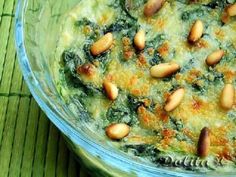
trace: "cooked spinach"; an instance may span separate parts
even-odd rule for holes
[[[148,0],[118,0],[111,3],[108,10],[112,12],[112,16],[108,18],[109,24],[104,16],[104,25],[100,25],[103,21],[99,19],[99,23],[95,22],[97,18],[83,18],[72,24],[73,28],[72,33],[76,37],[82,36],[85,41],[78,41],[74,40],[71,48],[64,51],[61,57],[61,62],[62,66],[59,73],[63,76],[61,84],[66,88],[59,90],[69,103],[69,107],[84,121],[91,121],[92,125],[96,131],[103,131],[105,127],[113,123],[124,123],[130,126],[132,131],[127,137],[118,142],[122,150],[151,162],[160,167],[176,167],[191,170],[199,170],[212,169],[219,166],[224,167],[220,160],[215,160],[217,153],[212,151],[209,157],[202,159],[198,158],[192,150],[196,144],[196,140],[188,136],[185,132],[186,128],[190,131],[197,134],[200,127],[192,125],[184,125],[187,123],[181,119],[181,115],[176,117],[161,110],[165,104],[166,92],[170,93],[180,87],[185,87],[189,95],[192,90],[192,96],[208,98],[215,91],[219,92],[226,82],[225,81],[224,74],[218,71],[225,66],[229,67],[230,72],[234,71],[236,51],[231,38],[223,41],[214,30],[221,26],[220,19],[223,8],[236,1],[234,0],[218,0],[200,1],[190,4],[188,0],[168,1],[167,8],[153,16],[151,21],[144,21],[147,19],[143,17],[143,6]],[[151,66],[166,62],[170,62],[171,59],[181,63],[180,77],[174,77],[175,75],[160,79],[151,79],[149,69]],[[206,42],[209,46],[204,43],[199,43],[195,46],[186,45],[182,46],[185,50],[178,52],[178,39],[181,45],[186,42],[188,30],[182,34],[181,29],[189,28],[196,19],[201,19],[204,23],[204,33],[201,40]],[[116,44],[113,48],[97,56],[93,56],[90,51],[91,45],[109,31],[113,34]],[[202,61],[205,57],[205,49],[210,46],[219,48],[225,51],[225,55],[220,62],[217,67],[204,67],[198,68],[203,65]],[[170,29],[171,27],[175,28],[174,24],[169,23],[168,28],[164,29],[164,33],[157,32],[156,29],[158,22],[153,21],[166,10],[174,13],[169,22],[176,18],[181,21],[176,21],[176,29]],[[107,98],[107,90],[103,89],[102,82],[108,78],[112,79],[119,89],[118,98],[112,101]],[[133,41],[134,36],[140,28],[145,29],[146,35],[146,45],[144,50],[140,51],[136,50]],[[134,96],[130,91],[137,87],[127,83],[136,74],[138,81],[137,86],[144,86],[150,89],[149,95],[141,96]],[[84,64],[94,64],[99,75],[93,75],[83,68]],[[224,114],[232,124],[236,124],[236,115],[233,109]],[[142,116],[138,115],[137,111],[140,106],[144,107],[150,114],[143,113],[143,121],[141,121]],[[125,80],[125,88],[120,83],[124,77],[119,72],[124,73],[127,69],[129,71]],[[230,133],[227,137],[230,142],[234,141],[236,138],[235,134]],[[163,57],[161,51],[164,51],[168,46],[167,56]],[[115,65],[107,65],[113,58]],[[222,28],[222,34],[220,29],[219,35],[224,34],[226,29]],[[140,137],[140,141],[134,141],[133,137]],[[96,12],[99,17],[103,17],[103,13]],[[158,126],[148,126],[152,123],[158,124]],[[131,56],[128,61],[123,59],[128,56]],[[153,121],[152,115],[156,116],[157,120]],[[166,46],[167,42],[175,44]],[[145,82],[146,75],[150,78]],[[196,114],[196,117],[201,117],[201,114]],[[100,120],[93,120],[96,116]],[[154,86],[160,83],[161,87]],[[108,4],[104,2],[104,7]],[[177,14],[173,10],[178,10]],[[66,32],[70,32],[66,27]],[[211,115],[206,114],[206,118]],[[194,117],[189,117],[189,119],[194,119]],[[235,164],[235,159],[231,161]],[[139,122],[143,123],[140,127]],[[86,77],[85,74],[91,74]],[[184,100],[187,102],[192,100]]]
[[[119,12],[125,14],[128,18],[137,19],[137,18],[140,14],[138,13],[138,9],[143,7],[144,5],[147,1],[148,0],[118,0],[109,5],[110,6],[122,12]]]
[[[212,68],[209,68],[207,73],[206,73],[201,76],[197,77],[195,81],[193,82],[192,87],[194,91],[198,92],[203,93],[207,92],[207,86],[212,84],[216,85],[221,84],[223,84],[224,80],[224,76],[223,74],[218,72]],[[198,84],[201,82],[203,84]]]
[[[129,95],[128,98],[128,105],[131,110],[137,111],[138,107],[144,104],[144,102],[138,98],[131,95]]]
[[[157,34],[154,38],[150,38],[152,39],[146,42],[147,49],[148,48],[153,47],[151,48],[156,48],[161,45],[164,41],[165,39],[166,41],[167,36],[164,34]]]
[[[208,72],[205,76],[206,80],[210,83],[214,82],[215,85],[216,83],[216,85],[220,83],[220,82],[223,83],[224,79],[224,74],[216,71],[216,70],[212,68],[208,68]]]
[[[170,118],[170,128],[171,126],[174,130],[181,131],[183,129],[184,125],[182,121],[180,120],[175,119],[177,118],[171,117]]]
[[[185,4],[189,3],[189,0],[176,0],[179,2]]]
[[[110,6],[115,6],[115,7],[120,13],[115,20],[114,23],[110,24],[109,26],[105,26],[104,29],[104,33],[111,32],[118,32],[124,36],[130,37],[131,41],[134,37],[137,31],[140,27],[139,23],[137,23],[137,18],[136,18],[132,15],[131,14],[130,10],[136,8],[142,4],[144,0],[139,0],[135,1],[131,0],[119,0]]]
[[[89,27],[91,29],[88,35],[87,36],[87,40],[90,41],[94,41],[98,39],[98,38],[104,34],[103,29],[103,28],[94,22],[91,21],[87,18],[85,17],[80,20],[76,21],[75,26],[79,28],[82,27]]]
[[[200,92],[198,93],[203,94],[207,91],[206,82],[208,82],[208,78],[207,80],[204,76],[200,76],[196,78],[191,85],[193,89],[194,92]]]
[[[195,63],[196,63],[196,59],[192,58],[183,66],[182,65],[180,72],[183,73],[184,73],[193,68]]]
[[[76,26],[80,27],[81,26],[88,26],[91,28],[91,32],[86,36],[86,40],[84,45],[83,48],[84,55],[86,60],[90,62],[99,61],[100,63],[100,68],[101,66],[104,70],[106,64],[108,63],[109,55],[110,51],[105,52],[97,56],[93,56],[90,51],[91,45],[97,40],[104,34],[106,33],[105,29],[97,24],[91,21],[86,18],[83,18],[83,19],[76,22]]]
[[[229,43],[222,47],[223,50],[226,51],[224,57],[221,59],[220,64],[235,65],[234,62],[235,62],[236,54],[236,47],[231,43]]]
[[[75,25],[78,27],[82,27],[89,26],[92,30],[92,32],[96,32],[95,31],[100,29],[99,25],[94,22],[93,22],[89,20],[87,20],[89,19],[85,17],[80,20],[76,21]]]
[[[190,9],[192,10],[187,10],[182,13],[181,18],[183,21],[190,21],[195,20],[206,15],[208,12],[207,13],[208,9],[207,8],[203,9],[202,7],[197,7],[199,8]]]
[[[87,39],[83,47],[84,55],[85,55],[85,59],[89,61],[90,62],[98,61],[101,63],[99,64],[104,64],[104,65],[108,62],[109,56],[110,51],[105,52],[97,56],[93,56],[90,51],[91,46],[94,42],[93,40],[89,39]]]
[[[234,3],[236,1],[232,0],[231,1],[229,0],[212,0],[211,2],[206,5],[208,7],[214,9],[219,7],[223,9],[224,8],[230,3]]]
[[[236,113],[231,111],[231,112],[228,113],[228,115],[229,119],[233,120],[234,123],[236,123]],[[235,138],[236,138],[236,137],[235,136]]]
[[[147,49],[148,50],[150,48],[156,49],[159,46],[164,42],[165,39],[166,41],[166,35],[164,34],[158,34],[157,36],[150,40],[146,42],[145,53],[147,57],[148,61],[151,66],[161,63],[163,60],[163,59],[157,50],[154,50],[154,52],[153,56],[149,57]]]
[[[70,107],[74,107],[72,109],[77,116],[78,118],[79,119],[87,123],[91,121],[90,115],[89,114],[85,108],[83,102],[82,98],[81,100],[81,95],[74,95],[70,97],[70,102],[68,106]]]
[[[134,35],[139,27],[140,26],[136,24],[137,20],[132,19],[128,18],[125,16],[119,16],[115,21],[115,22],[110,25],[106,27],[105,26],[104,33],[111,32],[121,32],[122,34],[131,33],[131,31],[134,31]]]
[[[137,18],[139,15],[138,10],[139,8],[144,6],[144,4],[148,1],[146,0],[120,0],[121,7],[122,7],[129,17],[134,18],[132,19],[137,19]]]
[[[198,93],[202,94],[206,92],[206,88],[200,85],[196,82],[197,83],[193,83],[192,85],[193,91],[200,92]]]
[[[204,159],[200,159],[200,158],[193,155],[185,155],[181,153],[183,152],[178,152],[177,151],[175,155],[171,154],[168,154],[161,151],[156,148],[155,145],[145,144],[126,144],[121,147],[121,149],[125,152],[132,154],[139,157],[143,157],[150,160],[158,166],[163,167],[163,166],[168,167],[178,167],[187,169],[192,171],[205,168],[205,169],[209,169],[213,170],[217,168],[218,167],[223,167],[222,160],[218,158]]]
[[[131,18],[127,18],[127,16],[123,13],[124,14],[121,13],[113,23],[108,26],[100,26],[93,22],[92,22],[86,18],[83,18],[83,19],[76,22],[76,26],[80,27],[81,26],[89,26],[91,29],[91,31],[86,38],[85,45],[84,43],[83,49],[84,55],[86,60],[90,62],[99,61],[100,65],[100,66],[104,71],[106,67],[106,65],[109,61],[110,57],[109,58],[110,51],[105,52],[97,56],[93,56],[90,51],[91,45],[104,34],[105,34],[109,32],[116,33],[118,32],[125,36],[127,36],[131,39],[135,37],[136,32],[139,28],[139,25],[137,25],[137,20]]]
[[[123,36],[129,37],[132,41],[136,33],[140,27],[136,19],[129,18],[128,19],[126,15],[121,15],[114,21],[115,22],[109,25],[110,26],[105,26],[104,29],[104,33],[111,32],[118,32]]]
[[[80,76],[76,71],[78,66],[84,64],[83,60],[80,58],[78,54],[76,54],[72,49],[70,50],[65,50],[62,55],[62,62],[64,66],[63,70],[67,84],[67,85],[71,86],[75,88],[79,88],[86,96],[91,96],[95,95],[100,94],[102,93],[100,88],[95,88],[93,85],[85,83],[83,81],[80,77]]]
[[[123,146],[120,148],[126,152],[132,153],[133,155],[141,157],[152,158],[156,156],[159,152],[159,151],[154,145],[146,144],[127,144]]]
[[[125,123],[129,125],[133,125],[138,123],[138,120],[135,108],[129,105],[131,104],[130,100],[126,97],[128,96],[120,94],[118,98],[108,110],[107,114],[107,118],[110,122],[115,123]]]
[[[159,64],[163,61],[163,59],[157,51],[155,49],[154,56],[149,60],[149,64],[152,66]]]
[[[108,110],[107,114],[107,118],[110,122],[115,123],[125,123],[129,125],[132,125],[137,123],[137,116],[134,115],[126,106],[122,105],[116,105],[112,107]]]
[[[62,62],[65,67],[64,68],[65,72],[69,71],[72,75],[75,75],[76,67],[82,64],[83,62],[79,55],[77,54],[72,50],[65,50],[62,55]]]
[[[107,113],[107,119],[111,122],[122,123],[120,122],[129,124],[127,125],[132,125],[137,124],[139,123],[138,119],[137,110],[140,106],[144,106],[145,105],[144,101],[150,98],[141,97],[137,97],[130,94],[128,96],[122,93],[121,92],[118,98],[109,109]],[[150,105],[149,106],[145,106],[148,110],[153,111],[153,110],[155,106],[154,102],[151,101]]]

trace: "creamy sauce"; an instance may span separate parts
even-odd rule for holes
[[[178,160],[182,162],[184,157],[197,158],[197,145],[200,132],[203,127],[208,127],[211,131],[211,144],[208,157],[198,161],[207,164],[190,166],[180,165],[176,167],[194,170],[212,170],[235,171],[236,155],[236,105],[229,112],[221,108],[219,102],[222,89],[226,83],[231,83],[236,87],[236,20],[233,16],[229,22],[223,25],[221,19],[224,8],[218,7],[213,8],[209,7],[210,0],[197,3],[187,3],[172,0],[166,1],[160,11],[153,16],[148,18],[143,15],[144,1],[137,1],[137,6],[134,11],[130,10],[130,14],[125,13],[118,0],[82,0],[78,5],[68,13],[62,28],[61,37],[58,44],[58,54],[62,55],[63,51],[70,51],[79,57],[80,63],[76,66],[70,65],[73,71],[64,70],[66,65],[61,65],[62,72],[58,85],[63,97],[68,98],[77,95],[94,120],[94,124],[102,126],[99,132],[103,132],[103,128],[114,122],[122,122],[131,126],[131,131],[129,135],[119,142],[120,148],[128,152],[131,149],[135,149],[137,155],[150,160],[150,156],[154,156],[156,164],[166,166],[174,166],[174,162]],[[111,49],[100,56],[94,57],[88,54],[91,45],[101,37],[111,25],[122,21],[122,17],[126,21],[121,25],[122,29],[118,30],[114,27],[108,32],[112,32],[114,39]],[[163,79],[154,78],[150,76],[150,69],[154,64],[174,62],[181,66],[181,70],[170,77]],[[181,87],[185,88],[186,93],[180,105],[173,112],[165,112],[163,108],[168,97],[173,90]],[[190,28],[198,18],[204,23],[204,33],[202,38],[194,45],[189,44],[187,40]],[[119,97],[114,101],[109,100],[103,90],[103,83],[105,79],[113,83],[119,88]],[[214,67],[208,67],[205,62],[206,57],[219,48],[225,51],[225,57]],[[137,51],[133,44],[133,38],[138,29],[143,29],[146,33],[146,48],[142,51]],[[78,67],[88,62],[94,66],[91,70],[91,75],[76,73]],[[72,81],[65,77],[68,73],[79,80],[87,90],[93,88],[90,93],[85,93]],[[149,152],[148,148],[157,150],[156,155]],[[124,28],[129,19],[132,26]],[[143,153],[138,150],[141,146],[145,149]],[[172,158],[168,164],[165,159]],[[76,57],[72,55],[71,60]]]

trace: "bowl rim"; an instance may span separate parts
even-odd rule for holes
[[[85,137],[77,131],[66,121],[58,116],[59,111],[50,107],[44,102],[43,96],[46,96],[42,89],[37,85],[34,84],[38,82],[31,68],[25,46],[24,37],[24,13],[26,9],[28,0],[18,0],[15,16],[15,43],[18,57],[18,61],[25,81],[32,95],[40,107],[54,125],[67,137],[73,142],[77,144],[83,148],[89,153],[97,157],[102,157],[108,161],[105,162],[111,162],[110,166],[111,165],[119,166],[116,165],[123,165],[119,167],[126,172],[135,172],[137,176],[147,176],[145,175],[154,176],[158,175],[163,176],[202,176],[204,173],[197,173],[188,171],[180,172],[173,171],[152,166],[129,159],[131,158],[124,157],[118,154],[111,153],[111,152],[100,145],[96,144]],[[227,176],[231,176],[231,174],[226,174]],[[212,176],[211,173],[207,176]],[[37,89],[37,92],[34,90]]]

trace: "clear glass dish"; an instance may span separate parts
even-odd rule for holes
[[[42,109],[64,135],[67,141],[69,146],[77,156],[80,161],[92,172],[92,176],[109,176],[126,177],[137,176],[141,177],[162,176],[160,177],[177,176],[235,176],[235,174],[217,174],[214,172],[208,174],[185,171],[175,171],[174,169],[162,168],[158,168],[153,165],[145,162],[138,158],[130,157],[114,148],[100,137],[87,126],[85,120],[88,116],[82,107],[76,113],[70,111],[56,88],[56,79],[53,73],[56,61],[54,56],[58,37],[60,29],[61,20],[63,20],[63,14],[77,4],[80,0],[18,0],[18,3],[16,15],[15,34],[17,50],[20,65],[25,79],[32,94]]]

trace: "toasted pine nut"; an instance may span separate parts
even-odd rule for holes
[[[227,6],[223,11],[221,17],[221,21],[225,24],[229,22],[230,20],[230,15],[229,17],[227,10]]]
[[[206,64],[209,66],[212,66],[220,62],[220,61],[224,55],[224,51],[222,50],[218,50],[214,52],[208,56],[206,60]]]
[[[96,68],[93,64],[87,63],[88,64],[83,64],[83,65],[78,67],[77,69],[77,73],[79,74],[83,74],[87,76],[93,76],[96,72]]]
[[[167,112],[174,110],[178,105],[180,105],[181,102],[184,97],[185,90],[183,88],[179,88],[181,89],[178,89],[172,93],[172,94],[168,99],[166,104],[164,108]]]
[[[134,38],[134,43],[137,48],[137,49],[142,50],[145,48],[145,31],[143,30],[139,30],[136,34]]]
[[[92,45],[90,50],[91,50],[92,55],[96,56],[104,52],[110,48],[113,42],[113,37],[112,33],[108,33],[106,34]]]
[[[197,20],[193,25],[191,29],[188,37],[188,41],[192,43],[194,43],[198,41],[202,36],[204,28],[203,22],[201,20]]]
[[[163,64],[159,64],[154,66],[150,69],[150,73],[152,77],[161,78],[169,76],[173,74],[179,70],[180,68],[180,66],[178,64],[174,63],[161,63]]]
[[[202,158],[206,157],[209,153],[210,145],[210,132],[209,128],[205,127],[204,127],[201,131],[198,142],[198,146],[197,150],[198,156],[202,157]]]
[[[130,130],[130,127],[127,125],[123,123],[119,123],[117,124],[113,124],[109,125],[106,129],[106,134],[109,138],[113,140],[117,140],[121,139],[125,137],[129,134]]]
[[[221,107],[227,110],[231,109],[233,107],[234,101],[235,92],[234,87],[232,84],[226,84],[223,90],[222,91],[220,101]]]
[[[231,5],[226,9],[228,15],[231,16],[236,16],[236,3]]]
[[[150,17],[155,14],[158,10],[160,10],[164,2],[164,0],[149,0],[146,4],[144,8],[144,14],[146,17]]]
[[[110,82],[106,81],[103,83],[103,86],[106,92],[107,96],[110,100],[115,100],[118,96],[118,89],[116,85]]]

